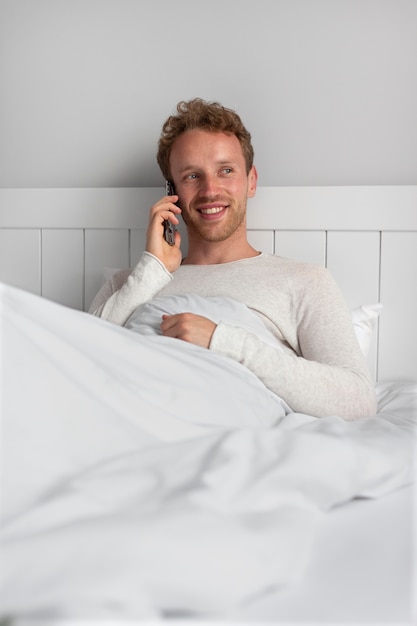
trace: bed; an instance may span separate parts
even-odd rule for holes
[[[415,272],[417,265],[417,186],[380,187],[332,187],[260,188],[248,208],[248,238],[259,250],[325,265],[333,272],[352,311],[352,320],[375,382],[379,413],[350,423],[337,416],[319,418],[291,412],[246,369],[224,357],[214,358],[205,350],[165,338],[143,335],[115,326],[85,313],[104,279],[114,270],[132,266],[143,251],[148,209],[161,194],[162,189],[0,189],[1,435],[1,533],[0,624],[36,624],[159,622],[184,623],[276,623],[411,624],[416,617],[415,584],[416,545],[413,539],[415,507],[415,455],[417,408],[417,300]],[[160,371],[171,371],[170,384],[161,384]]]

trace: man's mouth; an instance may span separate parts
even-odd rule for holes
[[[198,213],[199,211],[201,214],[208,215],[217,214],[223,211],[226,208],[223,206],[215,206],[217,207],[203,208],[198,209]]]

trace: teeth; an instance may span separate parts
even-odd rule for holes
[[[223,207],[214,207],[212,208],[204,209],[200,209],[200,212],[204,214],[213,214],[221,212],[223,209]]]

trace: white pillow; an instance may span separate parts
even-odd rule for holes
[[[356,335],[361,349],[365,357],[368,355],[373,331],[376,325],[377,320],[383,307],[382,303],[375,303],[377,304],[363,305],[353,310],[352,311],[352,320]]]
[[[206,317],[210,319],[217,324],[221,321],[244,329],[256,335],[263,341],[276,348],[281,349],[281,344],[277,339],[267,328],[259,316],[244,304],[228,297],[220,296],[203,297],[194,293],[159,296],[138,306],[126,322],[125,327],[143,335],[161,335],[160,325],[163,314],[177,314],[185,311]]]
[[[126,268],[119,268],[105,267],[103,271],[102,281],[102,285],[112,278],[112,276],[123,269],[128,269]]]

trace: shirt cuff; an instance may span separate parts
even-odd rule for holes
[[[244,329],[230,325],[224,322],[220,321],[217,326],[212,336],[209,349],[229,357],[241,363],[243,362],[243,349],[245,340],[247,333]]]

